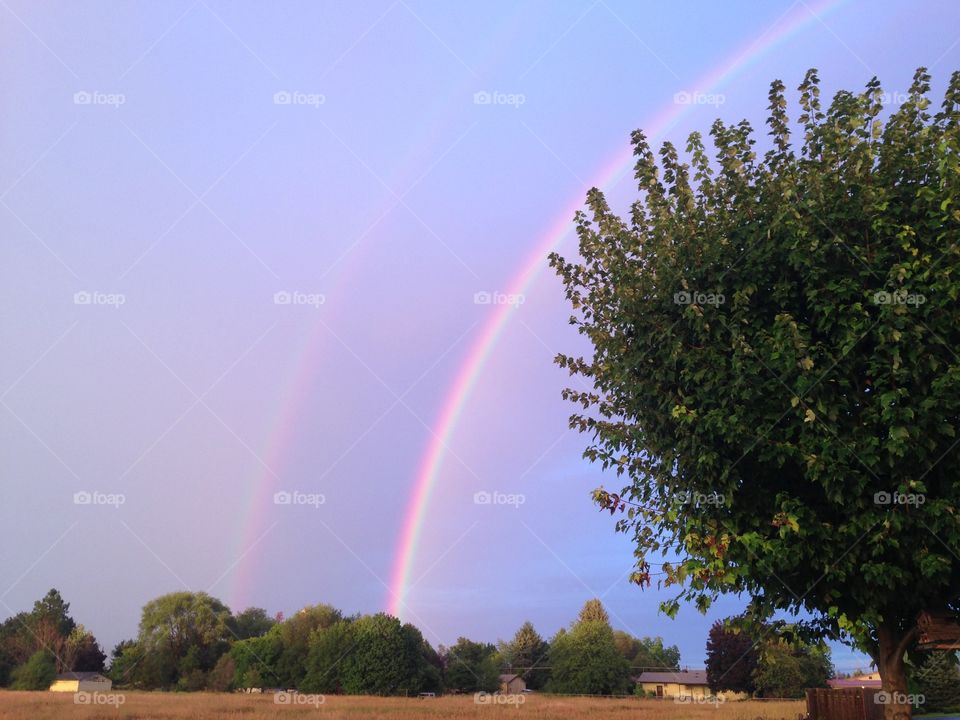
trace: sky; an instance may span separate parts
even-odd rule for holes
[[[0,334],[0,618],[27,608],[53,586],[106,648],[135,634],[141,606],[159,594],[184,589],[209,591],[237,610],[252,605],[286,613],[323,601],[350,613],[388,610],[417,625],[432,644],[507,638],[528,618],[546,638],[571,621],[586,598],[601,597],[615,627],[680,646],[683,665],[702,668],[707,631],[714,620],[740,611],[747,599],[723,598],[705,616],[686,606],[674,621],[657,612],[673,592],[630,585],[631,545],[590,501],[591,489],[619,484],[580,457],[588,439],[566,428],[571,408],[559,395],[570,379],[553,364],[555,354],[587,352],[545,254],[577,255],[572,215],[594,185],[622,210],[636,193],[629,165],[629,132],[643,127],[656,143],[707,130],[714,119],[752,121],[762,150],[768,83],[781,78],[796,116],[796,87],[809,67],[819,68],[825,97],[879,77],[894,109],[918,65],[930,68],[935,98],[960,64],[960,6],[952,2],[816,1],[689,3],[587,1],[450,3],[417,0],[271,3],[177,0],[161,3],[0,0],[3,118],[0,124]],[[840,671],[866,665],[861,656],[837,646],[833,658]]]

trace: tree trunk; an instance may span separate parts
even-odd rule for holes
[[[879,654],[878,661],[878,668],[881,679],[882,694],[877,697],[884,702],[884,720],[910,720],[912,716],[912,709],[907,696],[907,685],[904,658],[906,650],[916,635],[916,629],[905,632],[899,631],[894,623],[885,623],[878,627]]]

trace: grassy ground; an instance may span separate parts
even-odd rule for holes
[[[806,711],[803,702],[729,702],[716,705],[679,704],[670,701],[619,699],[550,697],[539,695],[522,696],[522,703],[477,705],[472,696],[453,696],[423,699],[328,696],[321,702],[277,704],[271,695],[212,694],[208,693],[180,694],[129,692],[100,696],[97,703],[77,704],[72,694],[66,693],[0,691],[0,720],[59,720],[66,718],[85,720],[290,720],[321,717],[325,720],[400,720],[424,718],[439,720],[467,718],[485,720],[525,717],[531,720],[575,720],[596,719],[624,720],[638,718],[650,720],[795,720]]]

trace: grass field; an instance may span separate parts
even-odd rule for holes
[[[472,696],[453,696],[425,699],[329,696],[313,704],[277,704],[271,695],[255,696],[232,694],[176,694],[133,692],[115,693],[111,703],[109,695],[103,696],[98,704],[75,704],[73,694],[64,693],[0,691],[0,720],[59,720],[64,717],[82,720],[248,720],[323,718],[327,720],[348,720],[366,718],[377,720],[428,718],[439,720],[465,718],[491,719],[524,717],[541,720],[631,719],[658,720],[796,720],[805,710],[803,702],[731,702],[714,705],[681,704],[670,701],[619,699],[553,697],[536,695],[524,696],[521,704],[477,705]]]

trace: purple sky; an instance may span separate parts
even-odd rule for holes
[[[135,633],[141,605],[156,595],[179,589],[209,590],[238,610],[250,604],[287,612],[323,601],[353,613],[383,610],[409,497],[441,408],[472,344],[495,306],[474,303],[474,293],[505,291],[537,246],[623,150],[634,127],[647,127],[674,107],[675,97],[790,17],[807,14],[803,27],[759,56],[745,56],[662,136],[681,140],[719,117],[762,125],[769,81],[780,77],[792,92],[808,67],[819,67],[826,97],[879,75],[894,107],[918,65],[930,67],[936,96],[960,61],[960,7],[953,2],[635,3],[614,0],[512,3],[378,2],[269,4],[218,0],[113,3],[0,1],[3,115],[0,125],[0,216],[4,352],[0,354],[0,529],[0,618],[27,607],[53,585],[61,590],[78,618],[108,646]],[[584,347],[570,328],[559,282],[545,269],[533,282],[493,348],[448,444],[412,567],[408,615],[434,644],[508,637],[527,618],[547,637],[572,619],[585,599],[601,595],[617,627],[680,645],[684,664],[702,666],[707,627],[744,604],[727,598],[705,617],[686,607],[676,622],[657,615],[662,593],[629,586],[630,545],[588,499],[604,477],[579,457],[587,438],[566,431],[565,376],[551,364],[555,353]],[[477,505],[480,490],[523,495],[519,507]],[[632,196],[629,174],[604,188],[619,208]],[[323,505],[274,503],[276,491],[323,496]],[[863,662],[840,648],[834,660],[845,671]],[[569,232],[557,247],[570,256],[575,240]],[[490,104],[475,103],[477,92],[494,93]]]

